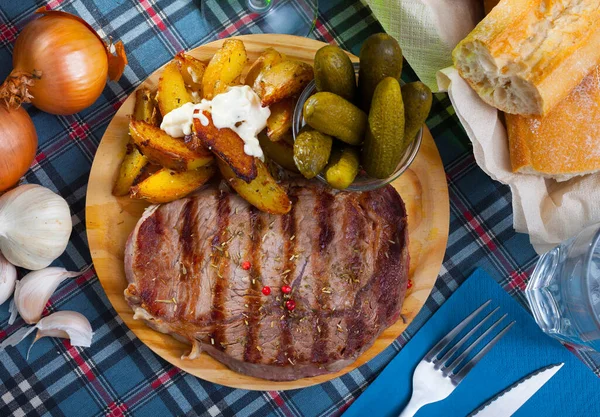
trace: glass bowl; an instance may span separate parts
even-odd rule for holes
[[[398,165],[393,173],[388,178],[379,179],[368,176],[365,171],[361,168],[353,183],[345,191],[364,191],[373,190],[384,186],[399,178],[402,174],[411,164],[415,158],[420,148],[422,140],[423,128],[421,128],[417,134],[416,138],[411,143],[405,151]],[[317,91],[314,79],[305,88],[299,98],[294,111],[292,128],[294,140],[305,123],[303,116],[303,107],[306,100]],[[325,183],[327,182],[323,174],[319,174],[316,178]],[[354,63],[355,72],[358,76],[359,63]],[[404,85],[404,81],[400,81],[400,85]]]

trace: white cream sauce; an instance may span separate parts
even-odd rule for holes
[[[266,127],[267,120],[270,115],[269,107],[262,107],[260,99],[256,93],[248,86],[235,86],[229,88],[226,92],[215,96],[212,101],[204,99],[199,103],[187,103],[165,115],[160,127],[168,134],[173,137],[182,137],[192,133],[193,118],[198,118],[205,127],[208,123],[208,119],[201,112],[206,111],[211,112],[213,123],[217,129],[228,128],[236,132],[244,142],[244,152],[248,155],[264,159],[264,155],[256,135]],[[196,109],[200,111],[195,114]]]

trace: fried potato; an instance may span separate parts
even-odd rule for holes
[[[205,127],[199,118],[194,118],[194,128],[196,135],[204,145],[222,160],[231,167],[237,177],[248,183],[257,177],[257,170],[256,160],[253,156],[247,155],[244,151],[244,142],[235,132],[228,128],[218,129],[214,126],[211,115],[208,111],[203,111],[204,116],[208,119],[208,123]]]
[[[276,142],[271,141],[263,131],[258,136],[260,145],[266,157],[276,163],[283,168],[296,173],[299,173],[294,161],[293,154],[293,139],[291,131],[286,134],[284,134],[280,140]]]
[[[304,88],[314,77],[313,69],[310,65],[300,61],[292,60],[284,60],[265,71],[255,83],[254,88],[255,92],[259,95],[263,106],[269,106],[284,99],[298,95]]]
[[[143,181],[149,177],[163,168],[162,166],[149,162],[142,169],[140,173],[136,179],[134,181],[132,186],[134,186]],[[130,191],[131,193],[131,188]]]
[[[140,174],[145,165],[148,163],[148,158],[141,154],[137,148],[130,142],[127,145],[127,150],[123,160],[116,180],[112,192],[114,196],[123,196],[128,194],[131,187],[136,179]]]
[[[271,141],[278,141],[290,131],[292,127],[293,114],[295,105],[295,98],[288,98],[271,105],[270,108],[271,114],[267,121],[267,135]]]
[[[243,198],[260,210],[273,214],[285,214],[289,212],[291,208],[291,202],[285,191],[275,180],[269,173],[267,168],[263,162],[256,158],[257,174],[255,179],[249,183],[237,177],[229,165],[220,160],[217,161],[220,172],[224,178],[238,193]]]
[[[247,61],[247,54],[243,42],[237,39],[229,39],[223,43],[222,47],[217,51],[210,61],[207,67],[202,80],[202,92],[204,98],[210,100],[215,96],[225,91],[229,85],[233,85],[238,82],[240,76]]]
[[[277,51],[273,48],[267,48],[257,59],[252,65],[249,70],[245,78],[244,83],[246,85],[253,87],[256,81],[260,76],[260,74],[267,70],[272,66],[284,60],[284,56]]]
[[[202,85],[202,80],[207,66],[201,61],[193,57],[182,52],[175,56],[175,60],[177,63],[185,84],[188,86],[192,93],[191,95],[195,102],[199,102],[202,97],[201,95]]]
[[[152,203],[164,203],[176,200],[185,196],[203,185],[212,177],[215,172],[214,166],[206,166],[198,169],[181,172],[174,171],[164,168],[155,173],[132,188],[131,197],[146,200]]]
[[[144,155],[151,161],[158,164],[176,171],[183,171],[195,169],[210,164],[214,159],[211,153],[207,151],[197,150],[193,150],[186,146],[182,140],[171,137],[158,127],[149,124],[142,121],[131,120],[129,126],[130,135],[133,141]]]
[[[158,106],[163,117],[168,113],[186,103],[193,101],[191,94],[187,89],[178,64],[176,61],[170,61],[165,67],[158,83]]]
[[[126,144],[126,152],[120,167],[119,173],[115,182],[112,193],[116,196],[123,196],[128,194],[131,187],[142,172],[144,168],[148,163],[148,159],[138,150],[131,140]],[[158,114],[156,103],[151,92],[148,88],[141,88],[136,91],[136,100],[132,117],[136,120],[141,120],[151,124],[157,124]]]
[[[160,123],[160,116],[157,107],[157,102],[154,95],[149,88],[141,88],[136,91],[136,100],[134,108],[133,118],[136,120],[140,120],[153,125],[158,126]]]

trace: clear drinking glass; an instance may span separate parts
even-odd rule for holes
[[[549,252],[541,256],[527,285],[525,293],[536,321],[543,331],[558,339],[583,349],[600,351],[600,223],[588,227],[575,237],[564,242]]]
[[[244,28],[236,27],[232,30],[240,30],[243,34],[256,33],[274,33],[289,34],[301,36],[309,36],[314,27],[318,13],[318,0],[201,0],[201,9],[203,17],[210,27],[216,27],[220,25],[225,25],[227,31],[227,21],[232,20],[232,24],[239,23],[230,17],[244,13],[255,14],[251,20],[243,21]]]

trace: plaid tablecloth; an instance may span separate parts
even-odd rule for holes
[[[537,257],[525,237],[513,231],[509,189],[487,177],[475,164],[470,144],[454,113],[446,94],[435,97],[428,125],[440,151],[445,166],[450,195],[450,232],[447,251],[435,288],[422,311],[406,332],[378,357],[354,371],[330,382],[306,389],[281,392],[256,392],[233,389],[203,381],[182,371],[159,358],[135,337],[112,308],[93,270],[81,277],[64,283],[49,301],[44,314],[59,310],[76,310],[88,317],[95,332],[92,347],[84,349],[71,347],[67,340],[51,338],[41,339],[26,360],[27,342],[0,353],[0,416],[46,415],[61,416],[131,415],[156,417],[169,415],[310,416],[339,415],[360,394],[427,319],[452,293],[476,267],[483,267],[513,296],[524,304],[523,289]],[[39,150],[34,164],[26,176],[26,181],[41,184],[57,192],[67,200],[72,210],[74,227],[68,249],[55,264],[78,271],[91,263],[86,237],[84,212],[87,182],[93,158],[105,129],[118,108],[135,86],[179,51],[193,48],[214,39],[237,34],[258,33],[267,30],[259,17],[245,14],[240,4],[215,11],[221,21],[220,27],[207,27],[202,18],[199,1],[138,0],[49,0],[49,7],[80,15],[100,32],[124,41],[130,63],[119,83],[109,83],[100,98],[91,108],[72,116],[57,117],[29,108],[39,135]],[[358,54],[362,42],[371,34],[383,31],[368,8],[359,1],[322,0],[313,36]],[[11,56],[17,34],[32,17],[32,12],[45,2],[28,0],[1,0],[0,5],[0,80],[11,71]],[[7,303],[0,308],[0,342],[25,324],[20,319],[12,326],[8,325]],[[600,373],[599,361],[584,354],[583,359],[596,373]],[[404,81],[415,80],[414,74],[407,68]],[[299,16],[308,17],[298,8]]]

